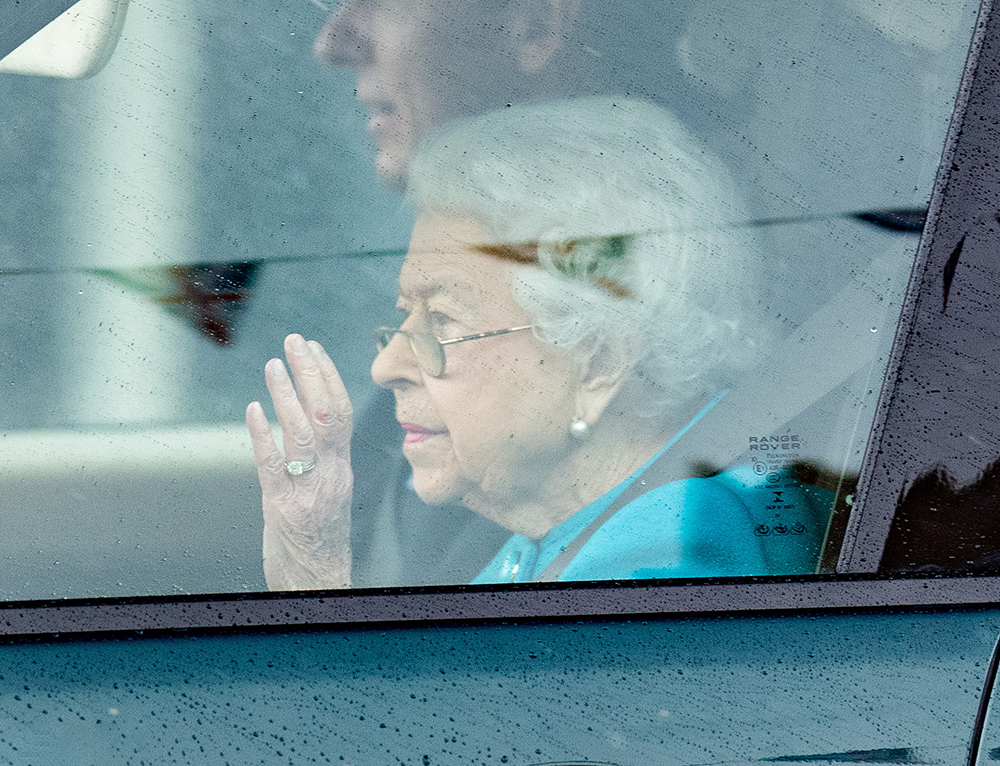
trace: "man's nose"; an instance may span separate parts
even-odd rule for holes
[[[421,384],[423,379],[417,360],[409,341],[402,333],[396,333],[391,338],[388,344],[378,353],[371,367],[371,375],[374,383],[384,388],[394,390]]]
[[[329,66],[359,68],[372,64],[374,52],[368,32],[368,19],[372,11],[370,0],[347,0],[332,13],[315,39],[313,50],[316,57]]]

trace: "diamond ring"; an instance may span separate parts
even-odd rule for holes
[[[297,476],[312,470],[315,468],[316,464],[315,460],[309,460],[307,461],[290,461],[286,462],[286,469],[288,473],[294,476]]]

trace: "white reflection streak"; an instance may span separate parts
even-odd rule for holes
[[[67,127],[65,174],[69,195],[64,224],[68,232],[64,261],[72,265],[110,269],[159,266],[192,260],[197,212],[194,194],[197,151],[191,124],[197,105],[199,70],[199,31],[192,21],[192,0],[164,0],[153,10],[145,4],[132,4],[120,41],[106,69],[94,79],[78,83],[70,101],[79,117]],[[63,418],[71,423],[135,423],[185,419],[182,373],[186,370],[191,344],[184,327],[140,294],[95,277],[80,277],[66,284],[65,328],[60,353],[66,374],[63,398]]]
[[[332,11],[332,8],[319,0],[310,0],[311,3],[317,7],[323,10],[324,12],[329,13]]]

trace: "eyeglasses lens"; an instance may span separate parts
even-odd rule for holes
[[[443,373],[445,360],[443,348],[435,336],[424,333],[411,333],[408,337],[419,366],[426,374],[432,377],[438,377]]]
[[[389,344],[396,331],[382,326],[374,330],[374,338],[377,350],[379,352],[383,351]]]
[[[383,351],[390,343],[396,334],[400,334],[406,337],[418,365],[423,372],[432,377],[439,377],[443,374],[445,361],[444,350],[437,338],[428,333],[413,333],[391,328],[376,328],[375,333],[375,343],[379,352]]]

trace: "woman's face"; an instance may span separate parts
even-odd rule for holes
[[[396,334],[372,365],[373,381],[395,393],[398,419],[404,429],[403,450],[413,469],[415,489],[423,500],[434,503],[457,501],[503,524],[505,510],[526,503],[538,503],[562,484],[561,469],[574,447],[568,432],[576,407],[575,367],[569,354],[559,353],[528,330],[445,346],[445,372],[437,379],[422,372],[405,337]],[[485,243],[484,233],[470,221],[436,214],[418,218],[399,280],[399,307],[407,317],[401,329],[430,333],[443,339],[532,324],[529,316],[513,299],[509,264],[474,250],[473,245]]]

